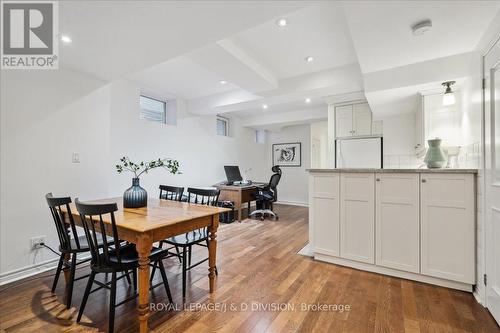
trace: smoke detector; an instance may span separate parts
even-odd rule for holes
[[[419,22],[411,27],[413,28],[412,29],[413,35],[418,36],[422,35],[432,28],[432,24],[431,20],[426,20]]]

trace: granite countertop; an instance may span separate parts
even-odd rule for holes
[[[369,173],[373,172],[380,173],[468,173],[477,174],[479,169],[452,169],[450,168],[432,169],[423,168],[419,169],[388,169],[366,168],[339,168],[335,169],[317,168],[313,168],[311,169],[306,169],[306,171],[313,172],[337,172],[360,173]]]

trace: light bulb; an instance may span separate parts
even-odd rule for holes
[[[444,106],[454,105],[455,103],[455,96],[453,92],[449,92],[451,93],[446,93],[443,95],[442,104]]]

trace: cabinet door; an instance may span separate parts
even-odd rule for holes
[[[362,104],[357,104],[353,105],[353,135],[358,136],[367,135],[371,135],[372,117],[371,109],[369,107],[368,103],[364,103]]]
[[[346,106],[339,106],[335,108],[335,113],[336,127],[335,125],[336,132],[335,137],[347,137],[353,135],[353,112],[352,114],[353,107],[351,104]]]
[[[324,254],[335,256],[339,256],[339,173],[331,173],[329,174],[315,175],[311,178],[312,184],[312,188],[311,199],[314,224],[314,252]]]
[[[419,273],[419,253],[420,249],[419,240],[419,175],[414,173],[383,173],[375,175],[376,179],[376,204],[375,208],[376,214],[376,264],[382,266],[415,273]]]
[[[474,245],[475,231],[475,193],[474,174],[430,174],[422,173],[420,190],[421,194],[421,273],[427,275],[471,284],[475,284],[475,261],[474,257],[475,249]]]
[[[374,199],[374,173],[342,173],[340,181],[341,182],[340,211],[340,256],[343,258],[374,264],[374,241],[375,237],[374,232],[374,210],[375,206]]]

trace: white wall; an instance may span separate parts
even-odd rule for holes
[[[109,128],[109,87],[101,87],[103,82],[78,73],[64,70],[50,71],[2,71],[1,90],[1,169],[0,274],[40,263],[56,256],[44,249],[34,252],[30,250],[30,237],[46,235],[48,244],[57,249],[57,238],[44,197],[46,193],[52,191],[56,194],[86,197],[103,196],[107,190],[105,165],[109,164],[108,144]],[[79,164],[71,164],[72,152],[79,152],[83,161]]]
[[[55,229],[44,198],[45,193],[53,191],[55,195],[79,196],[83,200],[121,195],[130,186],[131,175],[117,174],[113,166],[124,154],[135,160],[149,160],[161,157],[170,157],[180,160],[182,175],[172,175],[163,170],[155,170],[140,178],[150,197],[157,197],[159,183],[186,186],[208,186],[225,179],[223,164],[239,164],[242,170],[253,168],[250,178],[266,181],[271,175],[268,156],[268,145],[255,143],[255,134],[253,130],[241,127],[237,118],[230,120],[232,137],[223,137],[215,135],[215,116],[200,117],[183,114],[177,120],[177,126],[160,124],[139,119],[139,97],[140,87],[130,82],[116,82],[106,85],[100,81],[75,72],[59,71],[2,72],[1,119],[1,165],[0,284],[14,277],[16,271],[22,269],[19,276],[28,269],[56,257],[45,249],[31,252],[29,238],[46,234],[48,244],[57,250],[58,243]],[[74,165],[71,161],[73,151],[80,154],[81,163]]]
[[[328,121],[317,122],[311,123],[310,127],[311,139],[311,168],[328,168],[328,161],[329,157],[328,148],[329,150],[328,141]]]
[[[301,150],[302,162],[300,167],[282,167],[282,177],[278,186],[278,202],[308,205],[308,174],[305,169],[310,168],[310,142],[311,138],[310,129],[310,124],[305,125],[290,126],[284,128],[279,132],[271,132],[268,153],[268,167],[270,171],[272,164],[272,144],[283,143],[301,142]]]
[[[123,156],[128,156],[134,160],[148,160],[167,157],[180,160],[182,175],[172,175],[164,170],[155,170],[141,178],[141,184],[148,192],[150,196],[158,196],[158,184],[167,184],[183,186],[207,187],[225,179],[223,165],[239,165],[242,172],[250,167],[249,177],[256,180],[268,179],[270,173],[267,169],[267,164],[264,158],[267,154],[267,145],[255,143],[255,130],[241,127],[238,117],[230,119],[230,137],[217,136],[215,132],[216,124],[216,116],[191,116],[187,115],[177,118],[177,127],[143,120],[139,120],[139,95],[140,87],[132,82],[122,81],[111,84],[111,151],[110,156],[113,163]],[[131,184],[131,174],[118,174],[111,168],[108,176],[110,183],[110,195],[119,196]]]

